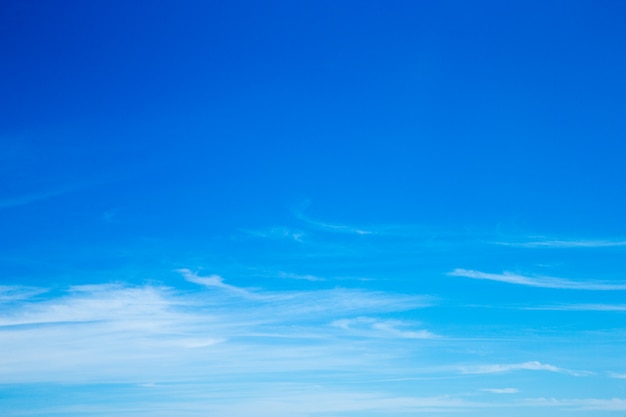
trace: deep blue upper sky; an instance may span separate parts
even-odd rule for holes
[[[181,6],[166,2],[8,2],[2,6],[2,94],[3,170],[10,192],[59,185],[72,181],[103,181],[110,176],[122,181],[117,190],[145,193],[142,198],[171,196],[187,202],[200,188],[236,204],[278,198],[280,204],[309,197],[324,207],[338,201],[347,211],[342,216],[373,210],[374,215],[414,220],[468,217],[470,221],[523,219],[538,227],[584,225],[610,230],[625,204],[622,192],[625,85],[622,74],[626,71],[624,6],[615,1],[594,5],[587,2],[453,2],[227,2],[184,2]],[[151,181],[158,190],[136,186]]]

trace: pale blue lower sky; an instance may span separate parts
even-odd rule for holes
[[[608,267],[599,276],[590,265],[599,260],[619,266],[626,243],[616,238],[575,239],[491,230],[455,230],[429,225],[361,225],[326,222],[312,217],[314,206],[293,210],[285,224],[266,224],[187,242],[145,239],[121,245],[91,245],[86,248],[48,247],[36,262],[10,254],[1,261],[15,269],[2,291],[3,378],[1,407],[11,415],[197,415],[204,414],[309,416],[430,414],[445,415],[553,415],[618,413],[626,407],[622,394],[626,380],[626,364],[623,357],[626,283]],[[115,223],[117,215],[100,221]]]

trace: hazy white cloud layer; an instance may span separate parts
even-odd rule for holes
[[[366,367],[375,366],[380,346],[371,346],[361,351],[343,343],[346,337],[356,337],[350,326],[337,326],[336,322],[360,323],[362,314],[372,315],[412,310],[430,305],[427,297],[337,288],[314,291],[254,291],[226,284],[221,277],[214,275],[202,277],[187,270],[180,270],[185,279],[200,286],[196,291],[184,292],[161,286],[131,286],[116,284],[74,286],[53,298],[35,299],[36,290],[13,287],[2,291],[15,302],[1,309],[0,324],[3,342],[0,348],[0,383],[35,382],[110,381],[140,382],[206,375],[224,376],[253,370],[257,373],[294,372],[299,370],[338,371],[361,361],[370,348],[374,349],[371,365],[363,363]],[[409,323],[373,318],[366,320],[367,328],[356,332],[362,340],[428,339],[434,336],[429,331]]]
[[[159,407],[151,412],[156,416],[180,415],[281,416],[369,415],[466,412],[470,410],[489,410],[523,406],[567,407],[574,409],[620,409],[622,400],[521,400],[514,395],[510,401],[497,402],[481,397],[494,394],[519,394],[518,388],[478,388],[478,397],[468,397],[462,392],[425,394],[430,390],[426,382],[449,378],[477,378],[475,385],[483,378],[522,371],[545,371],[567,378],[590,375],[588,371],[576,371],[537,361],[497,364],[454,365],[444,361],[437,367],[419,358],[464,348],[462,344],[412,318],[434,305],[431,298],[418,295],[338,288],[303,291],[274,291],[237,287],[216,275],[203,276],[182,268],[181,277],[195,285],[186,290],[159,285],[127,285],[123,284],[77,285],[41,298],[46,289],[19,287],[1,287],[6,300],[0,312],[0,384],[30,384],[49,383],[98,385],[100,395],[116,397],[104,407],[78,398],[73,406],[51,405],[37,408],[38,415],[146,415],[146,408],[133,408],[137,402],[115,392],[120,383],[137,391],[134,395]],[[402,380],[422,385],[404,394],[388,392],[384,388]],[[619,378],[620,374],[609,374],[608,378]],[[306,384],[300,375],[308,375]]]

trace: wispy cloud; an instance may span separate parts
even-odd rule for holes
[[[626,373],[620,373],[612,372],[608,372],[608,374],[611,378],[620,379],[626,379]]]
[[[530,362],[507,364],[494,364],[471,366],[463,367],[459,368],[460,372],[464,374],[495,374],[516,371],[522,371],[526,370],[531,371],[545,371],[568,374],[574,376],[584,376],[593,374],[587,371],[577,371],[558,367],[548,364],[544,364],[537,361],[528,361]]]
[[[314,276],[316,275],[307,274],[303,275],[299,274],[283,272],[282,271],[278,273],[278,277],[281,278],[287,279],[302,280],[314,282],[319,282],[326,281],[326,279],[322,277]]]
[[[231,285],[225,284],[222,277],[218,275],[200,276],[188,269],[179,269],[178,271],[187,281],[204,286],[209,288],[214,287],[226,290],[246,297],[250,297],[255,296],[247,290]]]
[[[533,240],[514,242],[500,241],[490,242],[493,244],[508,246],[532,248],[597,248],[618,247],[622,247],[626,246],[626,240],[566,240],[542,238]]]
[[[30,325],[47,324],[91,322],[117,320],[128,323],[135,319],[148,320],[152,317],[157,318],[170,318],[166,310],[172,303],[167,300],[168,289],[156,287],[134,287],[115,284],[91,285],[70,287],[67,292],[60,296],[38,300],[26,300],[20,305],[7,307],[1,311],[0,320],[0,326]]]
[[[397,320],[384,320],[368,317],[360,317],[351,319],[342,319],[336,320],[331,323],[333,326],[341,328],[348,331],[362,335],[378,337],[393,337],[411,339],[432,339],[440,337],[427,330],[406,330],[404,329],[412,324]]]
[[[519,392],[519,390],[515,388],[483,388],[485,389],[481,389],[481,391],[496,394],[514,394]]]
[[[538,306],[532,307],[525,307],[522,309],[529,310],[540,310],[563,311],[626,311],[626,304],[571,304],[567,305]]]
[[[449,276],[453,276],[464,277],[474,279],[495,281],[527,286],[545,288],[585,290],[605,291],[618,290],[626,290],[626,283],[616,283],[600,281],[575,281],[566,279],[542,276],[538,277],[532,277],[506,272],[499,274],[487,273],[474,270],[456,269],[448,273]]]
[[[331,314],[340,312],[347,313],[372,310],[373,311],[403,311],[430,306],[433,298],[426,296],[420,296],[401,294],[391,294],[382,292],[339,288],[302,291],[267,291],[256,289],[248,289],[224,283],[222,277],[218,275],[213,275],[202,277],[187,269],[178,269],[186,280],[209,288],[224,290],[227,294],[241,297],[256,302],[255,307],[264,309],[280,307],[285,310],[289,309],[289,314],[305,314],[316,313],[325,316],[327,312]]]
[[[240,230],[245,234],[259,238],[278,240],[290,240],[302,243],[306,237],[306,233],[304,231],[290,228],[282,226],[277,226],[264,229],[252,230],[248,229]]]
[[[232,378],[254,371],[255,378],[265,374],[303,372],[363,372],[389,368],[384,347],[387,339],[415,338],[421,334],[384,321],[370,323],[370,329],[388,335],[358,352],[345,342],[347,335],[338,335],[329,324],[342,317],[407,311],[427,305],[426,297],[339,288],[305,291],[282,291],[250,290],[227,284],[217,275],[199,276],[187,270],[180,270],[185,279],[199,286],[197,291],[183,291],[163,286],[135,286],[112,284],[75,286],[40,297],[31,297],[33,293],[11,288],[4,292],[11,294],[12,303],[0,304],[0,366],[3,383],[34,382],[124,382],[147,383],[166,380],[191,379],[199,377]]]
[[[601,399],[595,398],[573,399],[540,398],[539,398],[534,399],[528,399],[524,401],[525,405],[533,406],[570,408],[580,410],[614,411],[621,411],[626,410],[626,398],[621,398]]]
[[[7,197],[0,199],[0,209],[12,208],[30,204],[49,199],[73,192],[83,188],[84,184],[74,184],[35,193],[25,194],[12,197]]]
[[[303,205],[301,208],[294,211],[295,217],[309,226],[321,230],[337,233],[360,235],[369,235],[374,233],[373,231],[363,228],[340,224],[335,224],[316,220],[305,214],[303,208],[308,205],[308,203]]]
[[[43,293],[47,292],[47,290],[42,288],[23,286],[0,286],[0,303],[7,303],[9,302],[26,300]]]

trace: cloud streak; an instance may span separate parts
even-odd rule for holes
[[[42,288],[23,286],[0,286],[0,303],[8,303],[10,302],[26,300],[47,292],[47,290]]]
[[[553,365],[543,363],[536,361],[528,361],[530,362],[507,364],[493,364],[462,367],[458,370],[463,374],[495,374],[506,373],[516,371],[544,371],[567,374],[574,376],[585,376],[593,374],[587,371],[578,371],[557,367]]]
[[[576,281],[560,278],[540,276],[541,277],[532,277],[506,272],[499,274],[488,273],[474,270],[460,269],[456,269],[446,275],[452,276],[462,277],[480,280],[486,280],[526,286],[544,288],[563,289],[582,290],[603,291],[626,290],[626,283],[616,283],[600,281]]]
[[[217,288],[225,290],[246,297],[251,297],[255,296],[248,291],[238,287],[226,284],[221,276],[213,274],[214,275],[204,276],[205,277],[200,276],[188,269],[183,269],[177,270],[187,281],[204,286],[208,288]]]
[[[626,311],[626,304],[571,304],[567,305],[540,306],[532,307],[526,307],[522,309],[529,310],[537,310],[560,311],[600,311],[613,312]]]
[[[336,327],[349,331],[350,333],[373,337],[391,337],[407,339],[434,339],[440,337],[427,330],[404,330],[411,324],[397,320],[384,320],[368,317],[360,317],[352,319],[342,319],[334,321],[331,324]]]
[[[303,242],[306,236],[306,233],[300,230],[294,230],[287,227],[272,227],[267,229],[255,230],[240,230],[245,234],[259,238],[277,240],[290,240],[301,243]]]
[[[519,392],[519,390],[515,388],[485,388],[480,391],[496,394],[514,394]]]
[[[554,407],[572,408],[578,410],[616,411],[622,411],[626,410],[626,399],[622,398],[600,399],[596,398],[574,399],[539,398],[535,399],[529,399],[525,400],[525,405],[531,406]]]
[[[502,241],[490,242],[497,245],[518,247],[531,248],[598,248],[621,247],[626,247],[626,240],[570,240],[548,239],[540,239],[542,240],[537,240],[522,242],[506,242]]]
[[[299,209],[294,211],[294,216],[301,221],[310,226],[316,229],[331,232],[344,234],[361,235],[369,235],[374,233],[373,231],[362,228],[357,228],[352,226],[337,224],[333,224],[316,220],[315,220],[304,214],[303,210]],[[303,205],[305,207],[309,204],[307,203]]]
[[[78,185],[71,185],[37,193],[28,194],[2,199],[0,199],[0,209],[7,209],[26,205],[49,199],[73,192],[83,188],[82,184]]]

